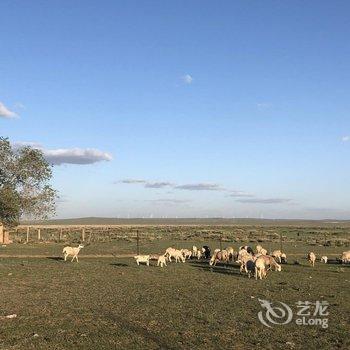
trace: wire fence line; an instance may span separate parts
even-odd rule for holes
[[[140,252],[144,246],[160,240],[172,241],[176,248],[180,247],[180,242],[204,242],[208,241],[215,242],[218,248],[222,249],[229,245],[245,244],[249,245],[262,244],[270,251],[277,247],[282,251],[285,244],[301,243],[327,247],[331,246],[348,247],[350,243],[350,228],[344,227],[318,227],[312,228],[308,227],[280,226],[272,227],[242,226],[169,225],[21,225],[7,233],[11,242],[24,244],[50,242],[71,244],[76,243],[92,244],[98,242],[117,242],[122,241],[134,245],[136,254]]]

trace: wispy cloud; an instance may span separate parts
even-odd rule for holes
[[[18,117],[16,113],[7,108],[1,101],[0,104],[0,117],[1,117],[5,118],[10,119]]]
[[[201,191],[225,191],[227,190],[217,183],[199,183],[181,184],[181,185],[166,181],[150,181],[142,179],[125,179],[114,183],[133,184],[142,184],[146,188],[153,188],[158,189],[167,187],[173,190]],[[241,193],[243,197],[243,192],[241,192]]]
[[[167,203],[178,204],[182,204],[191,202],[191,200],[181,199],[163,198],[159,199],[146,200],[150,202],[161,203]]]
[[[246,199],[237,199],[236,201],[241,203],[256,204],[275,204],[290,203],[291,201],[291,199],[283,198],[265,198],[267,199],[259,198],[248,198]]]
[[[48,162],[54,165],[70,164],[74,164],[81,165],[91,164],[103,161],[111,161],[113,158],[111,154],[92,148],[80,149],[82,148],[60,149],[46,149],[39,144],[34,142],[13,142],[13,147],[18,149],[23,147],[28,146],[41,150]]]
[[[146,188],[161,188],[173,186],[173,184],[169,182],[146,182],[145,185]]]
[[[235,198],[244,197],[254,197],[254,195],[243,191],[238,191],[234,190],[236,191],[229,191],[229,195],[227,196]]]
[[[173,194],[175,190],[188,191],[214,191],[228,193],[226,197],[239,198],[252,198],[256,197],[252,194],[244,191],[235,190],[231,190],[224,187],[217,183],[196,183],[178,184],[167,181],[150,181],[143,179],[134,179],[130,178],[113,182],[116,184],[120,183],[133,185],[134,184],[141,184],[144,188],[155,189],[169,188],[168,194]]]
[[[145,180],[137,179],[124,179],[122,180],[114,183],[132,184],[143,184],[147,182]]]
[[[272,107],[272,104],[268,102],[260,102],[262,103],[257,103],[257,106],[259,110],[264,110],[268,109]]]
[[[152,188],[157,189],[162,188],[169,187],[173,186],[173,184],[169,182],[161,181],[158,182],[156,181],[153,182],[142,179],[123,179],[123,180],[115,182],[115,183],[130,184],[140,184],[144,185],[145,188]]]
[[[211,183],[194,183],[192,184],[188,184],[178,185],[174,186],[174,189],[186,190],[193,191],[223,191],[224,189],[219,184]]]
[[[182,76],[181,79],[185,84],[189,84],[188,85],[193,83],[193,78],[190,74],[186,74]]]
[[[350,140],[350,136],[348,135],[344,135],[346,136],[343,136],[341,140],[343,141],[341,142],[349,142]]]

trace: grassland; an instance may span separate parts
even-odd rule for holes
[[[350,345],[349,333],[350,295],[350,265],[340,265],[335,259],[347,246],[337,244],[329,237],[331,245],[322,246],[323,233],[318,228],[300,228],[301,234],[297,235],[295,229],[280,228],[284,233],[283,247],[289,257],[288,264],[283,266],[283,271],[270,273],[266,280],[256,281],[239,274],[238,266],[232,263],[211,268],[206,261],[188,261],[184,264],[171,264],[166,268],[139,266],[127,255],[135,253],[136,240],[118,234],[125,232],[134,232],[132,228],[121,229],[115,238],[93,240],[82,250],[79,263],[64,262],[60,257],[64,242],[13,244],[0,248],[0,290],[3,300],[0,315],[18,314],[16,319],[0,319],[0,349],[218,349],[242,349],[247,347],[259,347],[263,349],[348,349]],[[297,301],[310,301],[325,300],[329,302],[329,327],[325,330],[318,326],[298,326],[293,322],[287,325],[268,328],[259,322],[257,315],[261,308],[258,298],[277,302],[282,301],[294,308]],[[240,242],[228,240],[238,228],[228,227],[225,241],[217,240],[222,229],[203,227],[194,229],[181,227],[162,235],[147,239],[149,233],[162,231],[158,226],[143,232],[139,247],[141,253],[161,253],[167,246],[186,247],[208,244],[213,248],[230,244],[237,247]],[[330,264],[325,265],[318,262],[315,268],[311,268],[304,257],[310,249],[320,255],[327,254],[332,260]],[[272,237],[262,243],[270,249],[279,248],[279,239]],[[269,237],[248,236],[244,230],[242,237],[256,241]],[[338,233],[342,242],[350,237],[342,228]]]

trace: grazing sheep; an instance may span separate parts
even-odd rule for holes
[[[255,261],[255,257],[250,254],[246,252],[245,254],[241,254],[241,256],[239,257],[237,262],[240,264],[240,273],[243,273],[244,270],[247,273],[249,273],[248,268],[248,264],[251,264],[248,262],[253,262]]]
[[[265,255],[261,255],[256,259],[255,264],[255,278],[258,279],[266,278],[268,269],[269,270],[273,268],[271,267],[274,267],[276,271],[281,271],[281,265],[279,265],[273,257]]]
[[[252,274],[256,273],[255,272],[255,261],[252,260],[248,260],[246,263],[246,269],[248,276],[248,278],[251,278]]]
[[[203,246],[202,249],[203,255],[204,253],[204,258],[206,259],[210,259],[211,257],[211,251],[209,246]]]
[[[176,264],[177,262],[182,261],[184,264],[185,262],[185,258],[180,250],[176,250],[173,255],[173,256],[175,259]]]
[[[308,255],[308,260],[313,267],[314,267],[316,259],[316,256],[314,252],[309,252]]]
[[[64,259],[64,261],[66,261],[68,256],[73,256],[72,260],[70,261],[73,262],[75,258],[78,263],[78,255],[81,249],[85,247],[84,246],[80,244],[79,245],[78,247],[72,247],[68,246],[63,249]]]
[[[229,257],[229,261],[231,259],[233,262],[234,258],[235,252],[233,247],[228,247],[224,249],[228,252]]]
[[[328,258],[327,256],[322,256],[321,258],[321,262],[325,262],[323,263],[327,264]]]
[[[263,248],[262,250],[261,248],[260,254],[263,255],[267,255],[267,250]]]
[[[343,264],[348,263],[350,262],[350,251],[346,251],[342,253],[342,255],[341,260]]]
[[[167,252],[163,255],[167,256],[167,257],[170,262],[172,261],[171,259],[172,257],[176,259],[175,260],[176,263],[180,261],[185,262],[185,259],[181,251],[176,249],[170,248],[169,250],[169,248],[165,251]]]
[[[239,247],[239,250],[243,250],[242,249],[246,250],[249,254],[254,255],[253,249],[249,246],[243,246]]]
[[[160,255],[157,262],[157,266],[160,266],[158,265],[162,266],[160,267],[167,266],[166,261],[166,256],[164,255]]]
[[[252,254],[249,254],[246,249],[240,249],[237,256],[237,260],[235,261],[240,262],[240,260],[241,260],[243,256],[247,255],[252,256]]]
[[[286,254],[281,252],[281,250],[274,250],[271,255],[273,257],[280,263],[282,263],[283,259],[286,263]]]
[[[226,264],[229,260],[229,256],[227,251],[225,250],[221,250],[223,251],[219,251],[215,253],[214,253],[210,260],[209,265],[212,266],[212,265],[216,266],[217,262],[221,262],[219,261],[226,262]]]
[[[169,262],[173,261],[171,259],[171,257],[176,250],[177,249],[175,249],[171,247],[170,247],[166,249],[165,254],[164,254],[169,261]]]
[[[257,245],[256,248],[257,253],[263,255],[267,255],[267,250],[262,247],[261,245]]]
[[[281,263],[287,263],[287,257],[285,253],[282,253],[281,256]]]
[[[202,254],[201,250],[197,250],[197,258],[199,261],[202,257]]]
[[[266,267],[264,259],[260,259],[260,256],[255,262],[255,277],[256,281],[258,278],[261,279],[266,278],[267,274],[266,271]]]
[[[192,255],[192,251],[187,249],[181,249],[181,251],[185,259],[190,259]]]
[[[135,258],[133,259],[135,259],[138,266],[141,264],[139,263],[146,263],[147,266],[149,266],[150,255],[137,255],[133,257]]]
[[[193,257],[197,257],[197,253],[198,249],[197,247],[193,245],[192,250],[192,255]]]

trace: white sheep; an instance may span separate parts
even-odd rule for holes
[[[283,252],[280,250],[274,250],[271,255],[273,257],[280,263],[284,262],[285,264],[287,261],[287,257],[285,253],[281,253]]]
[[[68,256],[73,256],[72,260],[70,261],[73,262],[75,258],[78,263],[78,255],[81,249],[85,247],[81,244],[80,243],[78,247],[69,247],[71,246],[64,247],[63,252],[64,257],[64,261],[66,261]]]
[[[229,256],[229,259],[232,259],[232,261],[234,260],[234,256],[235,252],[233,247],[229,246],[231,247],[227,247],[225,250],[228,252]]]
[[[138,266],[140,265],[140,261],[142,263],[146,263],[147,266],[149,266],[150,255],[138,255],[134,256],[134,258],[135,259]]]
[[[175,262],[178,262],[180,260],[183,262],[185,262],[185,259],[181,251],[170,247],[170,248],[167,249],[164,255],[166,256],[170,263],[172,261],[171,259],[172,257],[175,258]]]
[[[276,261],[273,257],[264,255],[262,255],[256,259],[255,264],[255,278],[257,279],[261,279],[266,278],[267,274],[267,271],[273,267],[275,268],[275,270],[280,272],[282,268],[281,267]]]
[[[349,263],[350,261],[350,251],[346,251],[342,253],[342,255],[341,260],[343,264]]]
[[[159,266],[162,266],[160,267],[167,266],[166,261],[166,256],[164,255],[160,255],[158,259],[157,266],[161,265]]]
[[[183,263],[185,262],[185,258],[180,250],[176,250],[172,253],[172,257],[176,258],[175,259],[176,264],[177,262],[182,261]],[[170,259],[170,256],[169,257]]]
[[[185,258],[186,259],[190,259],[192,255],[192,251],[187,249],[181,249],[181,251],[183,255]]]
[[[327,256],[322,256],[321,258],[321,262],[325,262],[323,263],[327,264],[328,258]]]
[[[314,252],[309,252],[308,255],[308,260],[313,267],[314,267],[316,259],[316,256]]]

